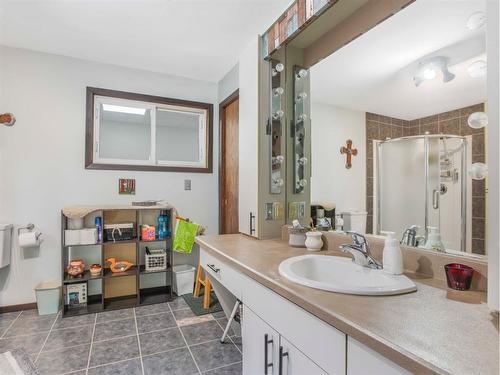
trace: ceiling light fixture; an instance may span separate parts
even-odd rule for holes
[[[468,75],[472,78],[480,78],[486,76],[487,70],[487,65],[486,61],[482,60],[477,60],[469,65],[467,68]]]
[[[455,75],[449,71],[448,66],[448,58],[443,56],[436,56],[429,59],[418,64],[418,70],[417,74],[413,78],[414,83],[418,88],[423,81],[427,80],[431,80],[436,78],[437,72],[441,71],[443,78],[443,82],[448,82],[454,79]]]
[[[143,108],[139,108],[122,106],[107,104],[102,104],[103,110],[106,111],[124,113],[131,114],[144,115],[146,111],[147,110]]]
[[[467,19],[466,26],[471,31],[479,29],[485,25],[486,21],[486,15],[483,11],[479,11],[474,13]]]

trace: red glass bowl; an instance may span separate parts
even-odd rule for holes
[[[456,263],[452,263],[444,266],[446,274],[448,287],[457,290],[469,290],[471,285],[474,269],[468,266],[461,264]]]

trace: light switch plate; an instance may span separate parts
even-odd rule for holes
[[[190,179],[186,179],[185,181],[184,179],[184,190],[191,190],[191,181]]]

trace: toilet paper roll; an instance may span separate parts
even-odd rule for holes
[[[39,246],[41,241],[41,233],[37,231],[34,231],[30,232],[25,232],[20,234],[18,240],[19,246],[22,248]]]

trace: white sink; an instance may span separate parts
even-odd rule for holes
[[[279,267],[279,271],[280,275],[293,282],[314,288],[338,293],[362,295],[391,295],[407,293],[417,290],[416,285],[410,279],[403,275],[391,275],[386,273],[382,270],[372,269],[355,264],[350,258],[321,255],[304,255],[290,258],[282,262]]]

